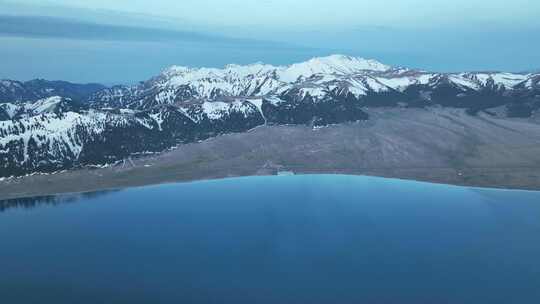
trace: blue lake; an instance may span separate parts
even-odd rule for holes
[[[92,195],[20,200],[0,203],[3,209],[0,213],[0,303],[292,303],[460,303],[540,303],[540,192],[477,189],[366,177],[320,175],[303,176],[254,177],[147,187]]]

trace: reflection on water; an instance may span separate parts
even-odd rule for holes
[[[79,304],[112,303],[368,303],[461,303],[540,303],[540,192],[486,190],[366,177],[323,176],[257,177],[135,188],[113,193],[88,194],[12,202],[8,207],[35,207],[24,211],[13,209],[0,215],[0,303],[75,303]],[[39,207],[74,201],[85,203],[63,205],[57,209]]]
[[[101,191],[82,193],[55,195],[41,196],[25,198],[20,198],[4,200],[0,200],[0,213],[4,212],[11,209],[31,209],[35,208],[39,206],[54,206],[58,205],[63,204],[73,203],[89,199],[97,198],[101,196],[120,191],[121,190],[109,190],[105,191]]]
[[[330,175],[302,175],[306,177],[312,176],[345,178],[377,180],[383,183],[396,183],[406,187],[406,192],[411,188],[420,188],[431,189],[448,187],[448,189],[467,191],[474,193],[484,198],[486,202],[492,201],[495,202],[503,200],[508,201],[515,201],[518,196],[518,201],[536,201],[540,195],[540,191],[509,190],[453,186],[412,181],[360,176]],[[11,209],[33,209],[42,206],[55,206],[63,204],[68,204],[80,202],[97,198],[126,190],[104,190],[100,191],[40,196],[0,200],[0,213],[8,211]],[[209,182],[220,182],[211,180],[200,182],[188,183],[186,185]],[[239,181],[246,178],[238,178]],[[184,185],[187,183],[181,183],[178,185]],[[149,186],[148,188],[152,188],[157,186]],[[137,189],[143,189],[146,187],[140,187]],[[282,178],[287,176],[280,176]]]

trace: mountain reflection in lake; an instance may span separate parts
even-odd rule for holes
[[[77,196],[78,204],[60,204],[46,200],[3,205],[34,208],[12,208],[0,214],[0,302],[5,303],[340,303],[540,303],[540,192],[476,189],[376,178],[352,176],[311,175],[304,176],[255,177],[137,188],[93,196]]]
[[[20,198],[4,200],[0,200],[0,213],[12,209],[30,209],[46,205],[53,206],[63,204],[73,203],[85,200],[86,199],[91,199],[96,198],[100,196],[106,195],[117,191],[118,190],[109,190],[105,191],[99,191],[93,192],[81,193],[58,195],[51,195],[34,197],[24,198]]]

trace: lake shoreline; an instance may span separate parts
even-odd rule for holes
[[[103,186],[95,187],[88,185],[72,179],[71,182],[79,185],[71,191],[67,190],[55,190],[56,178],[60,184],[65,178],[65,174],[82,172],[67,171],[61,173],[46,175],[37,175],[29,177],[46,177],[46,181],[40,180],[27,181],[28,177],[4,181],[0,181],[0,187],[6,190],[6,186],[19,192],[4,193],[0,193],[0,201],[5,201],[38,197],[46,197],[88,194],[102,192],[119,191],[136,188],[142,188],[157,187],[166,185],[211,182],[225,180],[262,177],[284,177],[292,175],[282,176],[278,174],[239,175],[217,176],[207,178],[166,180],[153,182],[149,181],[145,183],[140,182],[136,179],[119,184],[111,181],[111,185],[107,186],[105,181]],[[374,178],[416,183],[430,185],[436,185],[454,187],[463,187],[472,189],[485,190],[515,191],[536,192],[540,191],[540,186],[507,187],[503,185],[488,185],[485,183],[477,183],[457,182],[449,183],[434,179],[418,179],[387,175],[375,175],[352,173],[337,170],[332,172],[294,172],[293,176],[339,176],[362,177]],[[81,182],[85,177],[80,177]],[[95,169],[91,171],[100,170],[101,169]]]
[[[113,166],[70,170],[47,175],[43,174],[0,180],[0,200],[67,193],[89,192],[170,183],[218,179],[230,177],[276,175],[282,172],[293,172],[297,174],[339,174],[372,176],[461,186],[505,189],[540,190],[540,122],[521,119],[501,119],[483,115],[477,117],[468,115],[462,111],[422,110],[386,110],[370,110],[371,121],[334,125],[315,129],[308,126],[264,126],[242,133],[225,134],[200,142],[180,145],[168,151],[151,155],[129,158]]]

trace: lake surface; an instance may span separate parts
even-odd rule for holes
[[[0,214],[0,303],[306,303],[540,303],[540,192],[511,191],[476,189],[367,177],[314,175],[242,178],[148,187],[91,195],[77,195],[3,202]]]

